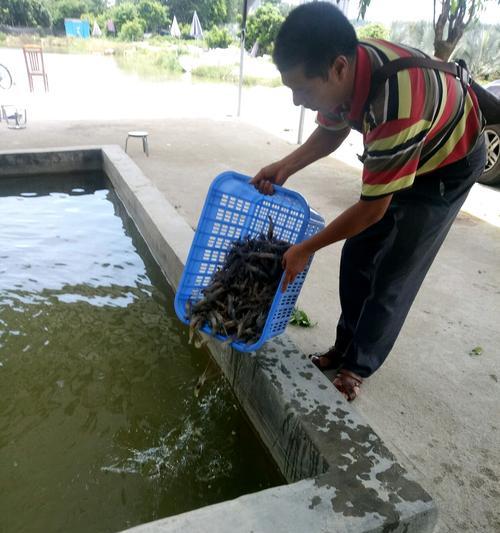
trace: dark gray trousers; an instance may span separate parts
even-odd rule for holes
[[[436,255],[471,188],[484,169],[485,159],[485,146],[482,138],[472,153],[462,160],[417,178],[412,188],[395,194],[387,211],[380,221],[356,236],[346,240],[342,250],[339,286],[342,313],[337,326],[336,348],[345,354],[343,367],[367,378],[383,364],[397,338],[416,295]]]

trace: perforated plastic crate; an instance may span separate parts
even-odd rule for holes
[[[175,310],[180,320],[188,324],[186,305],[189,299],[193,304],[203,298],[202,290],[210,283],[212,276],[224,263],[226,254],[232,242],[247,236],[256,237],[268,229],[270,216],[274,224],[274,233],[277,238],[295,244],[314,234],[324,227],[324,220],[319,214],[310,209],[306,201],[299,193],[275,185],[275,192],[272,196],[262,194],[249,184],[250,177],[233,172],[224,172],[214,179],[209,189],[175,299]],[[257,350],[267,340],[282,333],[285,329],[288,323],[308,270],[309,266],[289,285],[285,293],[281,293],[281,281],[276,292],[261,336],[256,343],[251,344],[235,341],[230,344],[237,350],[247,352]],[[211,334],[210,328],[206,325],[201,331]],[[227,340],[225,336],[215,335],[221,341]]]

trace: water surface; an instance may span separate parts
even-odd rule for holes
[[[237,405],[231,390],[205,352],[187,345],[187,331],[173,314],[173,295],[139,235],[103,176],[84,175],[3,180],[0,186],[0,392],[0,532],[90,532],[113,531],[285,483]],[[208,379],[197,398],[194,393],[195,383],[205,370]]]

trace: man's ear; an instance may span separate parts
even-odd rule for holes
[[[347,75],[349,64],[347,57],[343,55],[339,55],[333,62],[329,70],[329,77],[337,82],[341,82],[345,80]]]

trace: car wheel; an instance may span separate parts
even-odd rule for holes
[[[487,125],[484,130],[487,152],[487,159],[484,174],[477,180],[481,183],[491,185],[500,183],[500,125]]]

